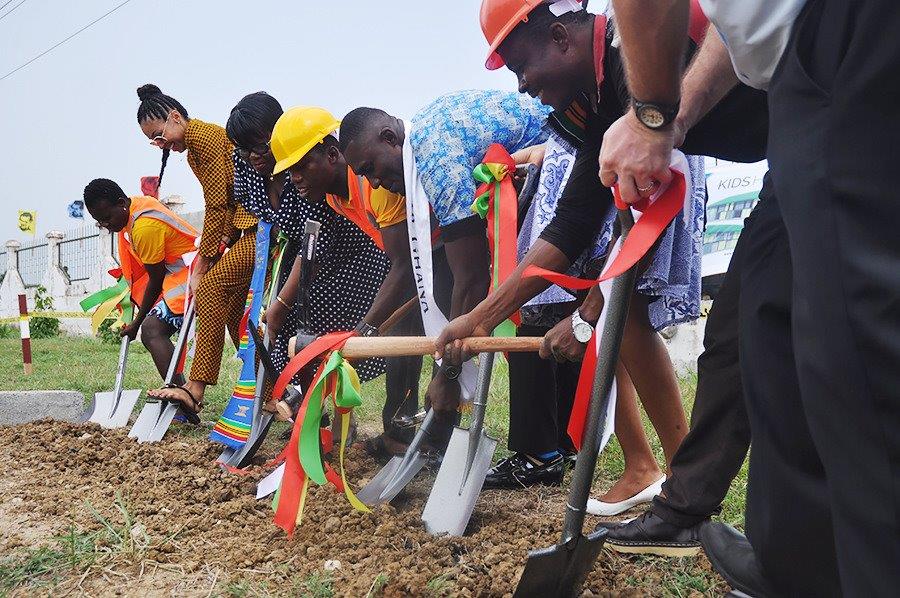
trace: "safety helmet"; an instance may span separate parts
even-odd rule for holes
[[[485,65],[488,70],[495,70],[501,68],[505,63],[496,50],[509,34],[520,23],[526,21],[528,16],[544,0],[483,0],[480,12],[480,24],[486,39],[490,45],[487,60]]]
[[[335,132],[340,127],[340,122],[328,111],[320,107],[298,106],[288,110],[279,118],[274,127],[270,143],[271,150],[276,160],[273,174],[278,174],[300,161],[310,150],[327,136]]]

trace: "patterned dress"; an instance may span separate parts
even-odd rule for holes
[[[468,90],[451,93],[439,97],[416,114],[411,121],[410,141],[420,179],[440,225],[444,227],[473,215],[471,208],[474,199],[476,186],[472,171],[480,163],[489,146],[494,143],[502,144],[510,153],[543,142],[547,136],[543,126],[551,109],[522,94],[500,91]]]
[[[309,332],[319,335],[329,332],[352,330],[368,311],[389,269],[389,261],[366,234],[346,218],[337,214],[324,202],[305,201],[288,179],[281,193],[278,211],[273,210],[266,189],[266,179],[235,153],[233,157],[235,169],[234,190],[236,199],[254,216],[274,224],[291,240],[294,248],[300,244],[306,219],[312,219],[321,223],[316,253],[317,267],[309,293]],[[281,370],[287,362],[287,341],[296,331],[300,323],[299,306],[295,305],[290,311],[284,334],[277,337],[272,356],[276,366]],[[354,365],[362,380],[369,380],[384,372],[383,359],[370,359]],[[293,255],[286,255],[280,285],[286,280],[295,256],[295,251]]]

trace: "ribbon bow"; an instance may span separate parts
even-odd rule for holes
[[[346,479],[344,456],[352,409],[361,405],[359,376],[340,353],[340,349],[353,332],[330,333],[317,339],[294,357],[279,377],[273,389],[273,396],[280,397],[293,376],[317,357],[325,356],[302,402],[285,452],[285,472],[273,502],[275,524],[292,536],[296,525],[300,525],[310,480],[320,485],[330,482],[339,491],[343,492],[352,506],[359,511],[366,512],[370,511],[353,493]],[[331,436],[320,432],[323,407],[327,400],[331,401],[336,416],[341,416],[341,436],[339,448],[339,476],[322,458],[322,452],[330,444]]]
[[[491,258],[491,291],[495,290],[510,276],[517,266],[517,229],[518,205],[516,193],[510,176],[515,170],[515,162],[503,146],[495,143],[490,146],[485,154],[482,162],[473,171],[474,178],[480,183],[472,207],[472,211],[487,221],[487,233]],[[516,336],[516,327],[520,321],[518,311],[494,329],[494,336]]]

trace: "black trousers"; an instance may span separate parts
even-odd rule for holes
[[[508,444],[509,450],[535,456],[561,449],[575,450],[567,434],[567,427],[574,399],[581,364],[541,359],[537,353],[509,353],[508,358],[509,370],[510,423]],[[523,324],[518,330],[518,336],[543,336],[550,328]]]
[[[753,422],[754,459],[747,517],[747,532],[766,572],[781,591],[814,595],[805,588],[819,579],[792,579],[790,569],[806,561],[817,578],[841,579],[831,591],[853,596],[895,596],[900,585],[900,256],[900,203],[895,186],[898,171],[900,120],[900,8],[894,0],[811,0],[797,19],[791,41],[770,85],[769,161],[790,245],[793,278],[792,311],[793,351],[799,383],[799,396],[783,389],[764,404],[800,401],[800,417],[761,432]],[[823,471],[823,484],[801,466],[778,472],[780,465],[794,465],[786,458],[768,464],[755,453],[779,454],[807,428]],[[816,546],[801,539],[831,536]],[[785,508],[802,517],[784,517]]]
[[[777,207],[771,197],[773,187],[770,176],[766,176],[759,203],[745,221],[744,228],[736,246],[723,282],[710,310],[704,334],[704,350],[697,362],[698,373],[696,394],[691,416],[691,429],[673,457],[671,465],[672,474],[663,485],[663,494],[654,498],[651,510],[667,522],[682,527],[690,527],[718,512],[734,478],[742,465],[750,445],[750,426],[744,402],[739,359],[739,304],[742,272],[748,257],[748,238],[757,226],[768,226]]]

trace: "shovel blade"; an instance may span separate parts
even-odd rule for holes
[[[391,458],[385,466],[381,468],[366,485],[357,492],[357,497],[362,502],[368,506],[375,506],[384,502],[380,498],[384,490],[394,477],[403,459],[400,455]]]
[[[120,397],[118,404],[112,412],[106,423],[100,422],[104,427],[113,428],[119,428],[127,426],[133,410],[141,395],[142,390],[136,389],[131,390],[123,390]]]
[[[428,532],[435,535],[445,533],[451,536],[462,536],[469,522],[496,449],[497,441],[482,432],[467,477],[465,473],[469,448],[469,431],[456,427],[453,432],[450,442],[422,515],[422,519]]]
[[[407,461],[406,465],[399,464],[393,477],[387,484],[379,497],[377,504],[388,502],[394,499],[412,480],[422,469],[428,461],[427,457],[419,451],[415,451],[417,452]]]
[[[138,416],[128,435],[135,438],[140,442],[156,442],[162,439],[178,411],[177,405],[167,401],[147,401]]]
[[[564,598],[573,598],[579,596],[585,579],[593,567],[594,562],[603,546],[607,531],[602,528],[586,536],[579,535],[568,542],[547,548],[530,551],[526,565],[514,594],[514,598],[544,597],[549,596]]]

